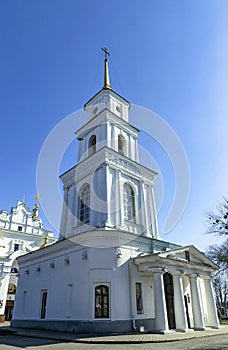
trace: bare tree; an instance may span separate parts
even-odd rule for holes
[[[217,206],[217,212],[209,211],[206,213],[208,226],[207,229],[206,233],[222,236],[228,235],[228,201],[225,197],[222,202]]]
[[[217,244],[209,246],[206,253],[207,256],[220,267],[221,271],[227,270],[228,268],[228,238],[226,238],[223,243],[222,243],[218,245]]]
[[[214,277],[213,282],[216,300],[216,303],[219,316],[221,318],[223,309],[228,307],[228,201],[225,197],[222,202],[217,207],[216,213],[211,211],[206,213],[207,219],[207,228],[206,233],[211,234],[222,236],[225,238],[222,243],[209,246],[206,252],[206,254],[213,262],[217,264],[220,268],[218,272]]]

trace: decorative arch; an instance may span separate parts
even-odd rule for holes
[[[99,285],[95,287],[95,318],[109,318],[109,287],[106,285]]]
[[[89,223],[90,221],[90,185],[88,184],[84,184],[86,185],[83,185],[80,191],[79,202],[80,200],[79,207],[79,218],[82,223]]]
[[[118,137],[118,152],[122,155],[126,155],[126,141],[123,135],[119,134]]]
[[[124,183],[123,188],[124,214],[124,220],[128,222],[135,223],[136,223],[136,219],[135,200],[135,193],[133,187],[128,183]]]
[[[96,151],[96,135],[92,135],[89,140],[88,147],[88,151],[89,155],[91,155],[95,153]]]

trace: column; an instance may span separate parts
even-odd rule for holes
[[[194,323],[194,328],[200,330],[204,330],[205,328],[205,326],[203,318],[202,307],[200,297],[199,284],[198,286],[197,276],[195,275],[190,275],[189,277],[190,283],[191,295],[192,303],[192,307]]]
[[[154,293],[155,301],[155,329],[159,331],[162,331],[167,332],[169,329],[167,315],[166,305],[165,294],[164,289],[163,274],[162,272],[155,272],[154,275],[154,285],[155,289]]]
[[[174,300],[175,318],[176,324],[176,329],[184,331],[188,329],[188,328],[184,299],[183,286],[181,274],[177,272],[176,274],[176,271],[173,275],[174,298]]]
[[[217,312],[217,310],[214,297],[212,284],[211,279],[211,277],[204,277],[205,292],[206,296],[206,301],[208,316],[208,325],[211,327],[215,328],[219,328],[219,322]]]

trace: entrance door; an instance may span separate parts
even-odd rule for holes
[[[172,275],[168,273],[165,273],[163,277],[164,279],[164,283],[165,295],[166,303],[167,313],[169,328],[171,329],[175,329],[176,327],[175,319],[174,304],[174,296],[173,279]]]
[[[188,300],[189,296],[185,295],[184,294],[184,299],[185,305],[186,315],[188,326],[188,328],[191,328],[189,313],[188,306]]]
[[[41,294],[41,308],[40,317],[41,319],[45,319],[46,315],[47,299],[47,290],[43,290]]]
[[[5,314],[5,319],[6,321],[10,321],[12,318],[14,306],[14,301],[12,300],[8,300],[6,301]]]
[[[95,318],[109,318],[109,287],[105,285],[100,285],[95,288]]]

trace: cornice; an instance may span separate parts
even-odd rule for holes
[[[144,249],[148,252],[151,251],[152,241],[153,243],[154,239],[140,235],[123,231],[111,230],[93,230],[91,231],[82,233],[55,243],[46,247],[42,248],[26,254],[18,258],[19,263],[28,263],[32,261],[36,264],[36,260],[47,260],[54,259],[54,256],[58,256],[71,253],[78,250],[92,248],[99,248],[124,247],[132,247],[140,249],[138,250]],[[100,243],[104,243],[105,247],[102,247]],[[113,242],[112,246],[109,245]],[[90,241],[90,245],[88,244]]]
[[[0,233],[2,237],[5,234],[3,233],[10,235],[10,236],[14,235],[19,239],[20,236],[32,237],[37,238],[42,238],[46,237],[47,232],[49,232],[53,234],[53,231],[46,230],[41,228],[37,228],[33,226],[28,226],[36,229],[37,229],[44,232],[42,234],[38,234],[13,230],[2,228],[0,228]],[[47,236],[49,240],[56,241],[57,238],[54,237],[54,235],[50,236]]]
[[[177,267],[182,269],[188,272],[197,270],[198,271],[203,271],[203,272],[207,271],[214,272],[219,268],[215,264],[205,257],[203,253],[198,252],[198,256],[199,262],[192,260],[190,261],[173,256],[172,258],[168,256],[174,252],[180,252],[185,251],[191,247],[191,251],[198,250],[193,246],[188,246],[186,247],[182,247],[182,249],[171,250],[166,252],[160,252],[146,256],[136,257],[134,260],[135,264],[139,266],[140,271],[152,271],[155,265],[159,264],[168,268],[173,267]]]
[[[113,90],[111,89],[107,89],[103,88],[97,92],[93,97],[89,99],[89,101],[84,104],[84,109],[86,110],[87,107],[92,104],[99,98],[99,95],[107,94],[108,93],[113,96],[118,98],[123,103],[128,106],[129,109],[130,107],[130,102],[128,101],[120,95]],[[94,102],[93,101],[94,99]]]
[[[60,177],[63,182],[65,187],[69,187],[75,184],[82,179],[87,176],[93,173],[93,172],[104,164],[119,170],[126,174],[127,174],[136,179],[141,180],[148,181],[149,183],[153,182],[154,178],[157,174],[157,173],[150,169],[131,159],[121,155],[117,152],[106,146],[96,152],[92,155],[77,164],[77,165],[61,175]],[[96,169],[94,169],[94,164],[96,164]]]
[[[114,124],[119,125],[123,129],[129,133],[134,137],[137,137],[137,135],[140,130],[135,127],[128,122],[111,111],[107,108],[104,108],[104,109],[91,119],[79,129],[74,133],[80,137],[84,137],[87,132],[88,134],[88,128],[90,133],[94,128],[99,126],[104,122],[111,122]]]
[[[79,245],[73,245],[71,240],[65,239],[66,240],[58,241],[46,247],[44,247],[29,253],[18,258],[19,263],[23,263],[35,260],[42,258],[45,260],[53,259],[53,254],[58,255],[62,252],[69,249],[74,250]]]

